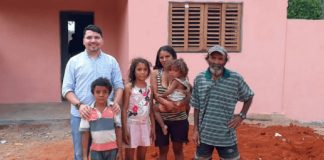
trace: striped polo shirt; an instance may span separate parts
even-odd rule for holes
[[[104,151],[111,150],[117,148],[118,148],[116,139],[115,128],[117,127],[121,127],[121,122],[120,111],[117,115],[112,111],[111,107],[106,107],[102,113],[97,109],[94,107],[94,103],[90,106],[91,108],[91,114],[90,119],[89,121],[82,119],[81,119],[79,131],[90,131],[92,139],[91,150],[98,151]]]
[[[201,72],[195,77],[192,95],[190,101],[190,105],[194,108],[199,110],[199,122],[198,126],[200,137],[201,142],[209,145],[218,146],[231,146],[237,143],[236,133],[234,129],[229,129],[227,125],[233,115],[236,104],[239,101],[243,102],[246,101],[254,95],[253,91],[249,87],[244,80],[241,75],[235,72],[225,69],[222,76],[216,80],[212,80],[212,74],[208,68],[205,72]]]

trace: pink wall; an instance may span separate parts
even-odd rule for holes
[[[60,94],[61,90],[60,77],[60,44],[59,21],[59,11],[94,11],[95,17],[95,23],[103,27],[105,38],[105,45],[104,50],[117,55],[117,43],[114,38],[117,36],[116,30],[117,26],[113,12],[116,1],[110,1],[100,0],[93,2],[82,0],[72,0],[64,2],[59,2],[55,0],[49,0],[45,1],[37,0],[29,0],[28,3],[9,1],[0,2],[0,56],[0,77],[1,81],[0,86],[0,103],[24,103],[47,102],[57,102],[61,101]]]
[[[285,50],[286,16],[286,12],[287,2],[280,0],[263,1],[253,0],[248,0],[243,3],[242,45],[243,45],[241,53],[236,53],[230,54],[231,58],[228,67],[233,69],[242,74],[247,82],[255,93],[254,101],[250,111],[250,113],[281,113],[282,106],[283,82],[284,54]]]
[[[324,111],[323,107],[324,93],[324,65],[323,61],[324,57],[324,31],[323,33],[324,24],[323,20],[314,21],[308,20],[288,20],[287,31],[287,47],[285,69],[284,101],[283,106],[284,110],[284,114],[295,119],[299,119],[307,121],[324,120]]]
[[[118,59],[123,76],[123,79],[127,80],[127,74],[129,63],[129,52],[130,54],[129,47],[129,27],[128,22],[129,24],[128,11],[128,1],[126,0],[118,0],[118,2],[115,7],[117,11],[115,14],[117,20],[116,21],[118,28],[117,32],[118,34],[116,38],[117,39],[118,53],[117,51],[118,55],[115,57]]]
[[[320,56],[324,48],[323,42],[324,36],[322,31],[323,27],[323,21],[301,21],[288,21],[286,17],[287,1],[279,0],[266,0],[262,1],[258,0],[207,0],[203,2],[243,2],[242,39],[242,51],[239,53],[230,53],[230,60],[227,65],[227,67],[242,74],[247,82],[256,94],[251,108],[250,113],[277,114],[284,114],[290,118],[308,121],[323,120],[324,110],[319,108],[322,107],[321,98],[323,99],[324,86],[323,81],[324,76],[321,76],[324,66],[320,65],[321,58],[316,58]],[[140,2],[133,0],[129,0],[129,42],[130,58],[141,56],[148,59],[154,64],[157,49],[162,45],[167,44],[168,36],[168,1],[160,1],[140,0]],[[190,68],[190,72],[189,76],[191,81],[200,71],[205,70],[207,66],[204,58],[207,53],[182,53],[178,56],[185,59]],[[301,72],[306,72],[310,76],[301,76]],[[173,0],[177,2],[187,2],[187,0]],[[189,2],[202,2],[198,0],[192,0]],[[143,4],[150,7],[143,8]],[[236,109],[240,111],[240,106]],[[311,87],[307,84],[313,84]]]
[[[286,11],[287,3],[281,0],[272,1],[245,0],[243,4],[242,45],[242,53],[231,53],[228,67],[241,73],[249,84],[256,94],[251,112],[266,113],[278,112],[281,113],[283,79],[284,57],[285,47]],[[130,57],[141,55],[154,63],[157,49],[163,44],[167,44],[168,36],[168,1],[159,1],[141,0],[141,4],[134,0],[129,0],[129,39]],[[178,56],[184,58],[190,67],[190,72],[189,76],[192,81],[195,76],[199,72],[206,69],[207,65],[204,59],[206,53],[183,53]],[[216,0],[209,0],[206,2],[220,2]],[[143,3],[150,7],[143,8]],[[226,0],[229,2],[233,2],[233,0]],[[272,57],[276,57],[275,61]]]
[[[167,44],[167,32],[168,34],[167,28],[168,28],[167,24],[168,18],[167,20],[168,10],[168,1],[162,0],[158,1],[144,0],[129,0],[128,4],[129,32],[129,59],[140,56],[146,58],[154,63],[156,52],[160,46]],[[144,7],[148,5],[150,7]]]
[[[99,0],[95,2],[83,0],[71,0],[63,3],[55,0],[29,0],[28,4],[16,3],[8,0],[0,2],[0,61],[0,89],[0,103],[25,103],[56,102],[60,101],[60,56],[59,11],[93,11],[95,15],[95,23],[103,28],[105,44],[103,50],[115,56],[119,61],[125,80],[127,75],[130,59],[140,56],[146,58],[154,64],[157,48],[168,43],[168,11],[169,1],[163,0],[156,1],[148,0]],[[323,21],[287,20],[286,15],[287,1],[279,0],[207,0],[203,2],[243,2],[242,37],[242,51],[238,53],[230,53],[230,60],[226,67],[242,74],[245,79],[256,94],[250,113],[259,113],[270,114],[275,113],[284,114],[290,118],[307,121],[314,121],[323,120],[324,112],[321,101],[324,97],[323,71],[324,67],[321,62],[324,45]],[[205,70],[207,65],[204,59],[207,53],[182,53],[177,56],[184,58],[190,68],[190,81],[201,71]],[[192,0],[192,2],[202,2],[199,0]],[[188,0],[177,0],[182,3]]]

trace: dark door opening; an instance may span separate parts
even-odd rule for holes
[[[94,13],[92,12],[71,12],[63,11],[65,12],[60,12],[60,28],[61,50],[61,82],[62,84],[65,68],[67,63],[70,58],[75,55],[83,51],[84,49],[83,40],[83,30],[86,26],[90,24],[94,24]]]

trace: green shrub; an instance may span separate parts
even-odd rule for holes
[[[322,13],[322,0],[289,0],[288,3],[288,13],[287,15],[289,19],[321,19]]]

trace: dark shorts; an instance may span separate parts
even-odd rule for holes
[[[199,146],[197,146],[195,157],[195,159],[203,158],[206,159],[211,160],[214,148],[217,150],[219,157],[225,160],[229,159],[230,160],[238,160],[240,159],[240,155],[238,151],[237,145],[230,146],[226,147],[221,147],[213,146],[201,143]]]
[[[169,145],[169,140],[171,136],[171,141],[174,142],[187,143],[188,141],[188,139],[189,123],[187,119],[186,120],[170,121],[164,121],[168,128],[168,134],[166,135],[164,135],[160,126],[157,122],[155,122],[156,134],[155,146],[164,146]]]
[[[102,151],[90,151],[90,159],[93,160],[111,160],[116,159],[118,151],[118,149],[112,149],[114,150]]]

